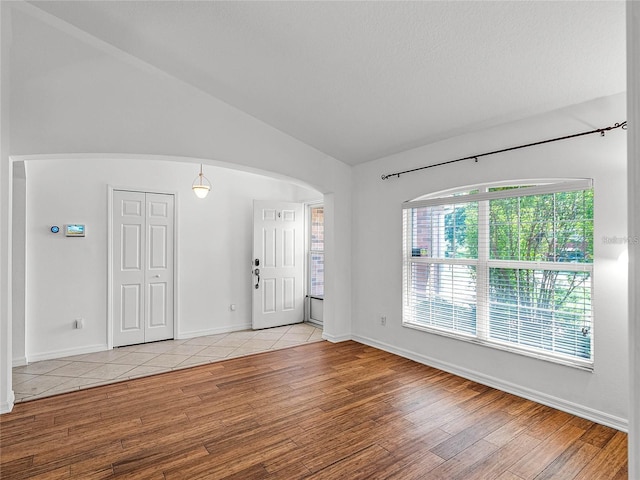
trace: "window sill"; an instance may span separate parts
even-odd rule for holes
[[[467,335],[451,332],[440,328],[421,325],[409,322],[403,321],[402,326],[408,328],[421,331],[427,333],[434,334],[477,345],[537,359],[578,369],[590,372],[594,371],[594,365],[593,361],[585,360],[583,361],[558,355],[552,355],[543,353],[537,350],[520,347],[516,347],[498,342],[489,340],[482,340],[472,335]]]

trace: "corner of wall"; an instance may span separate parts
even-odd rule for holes
[[[0,414],[8,413],[12,411],[14,406],[15,398],[14,392],[11,390],[7,399],[0,402]]]
[[[637,217],[640,210],[640,195],[637,191],[640,187],[640,90],[638,86],[640,81],[640,63],[638,59],[640,54],[640,5],[630,0],[627,4],[627,112],[629,125],[627,166],[628,172],[628,234],[630,239],[640,238],[640,223]],[[640,412],[637,407],[640,403],[640,381],[638,377],[640,370],[640,314],[637,294],[640,283],[640,257],[637,244],[634,248],[629,248],[629,317],[629,387],[630,395],[629,399],[628,472],[629,478],[640,478]]]
[[[12,410],[15,396],[12,387],[12,345],[11,322],[11,301],[12,297],[11,280],[11,186],[11,170],[9,141],[10,135],[9,121],[10,109],[9,61],[10,57],[11,25],[9,2],[0,2],[0,62],[1,66],[0,85],[0,103],[1,107],[0,118],[0,413],[5,413]]]

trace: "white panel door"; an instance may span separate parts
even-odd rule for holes
[[[113,263],[112,267],[113,275],[113,338],[114,346],[120,346],[145,342],[144,321],[145,262],[146,236],[146,202],[144,193],[136,192],[114,191],[113,202]]]
[[[113,301],[113,346],[121,346],[173,338],[173,234],[174,200],[172,195],[148,194],[143,192],[113,191],[112,243]]]
[[[304,209],[302,204],[281,202],[259,201],[255,200],[254,205],[254,239],[252,264],[253,292],[252,325],[254,329],[259,329],[303,322],[304,293],[303,287],[304,277]]]
[[[146,193],[147,242],[146,281],[145,338],[146,342],[169,339],[174,337],[173,318],[173,260],[174,195]]]

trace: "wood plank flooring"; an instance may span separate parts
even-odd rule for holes
[[[627,479],[627,434],[354,342],[334,344],[321,342],[245,357],[17,404],[13,412],[0,416],[0,476],[4,479],[88,479],[111,478],[146,479],[378,479]]]

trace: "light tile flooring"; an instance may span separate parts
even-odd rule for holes
[[[32,363],[28,365],[13,368],[13,386],[16,398],[15,403],[57,394],[188,367],[255,353],[289,347],[322,340],[322,329],[305,323],[256,331],[244,331],[180,340],[171,340],[116,348],[112,350]]]

